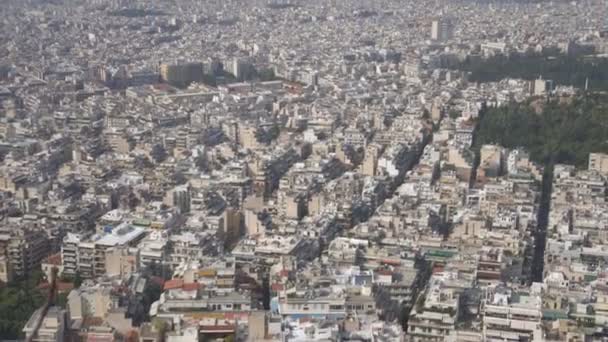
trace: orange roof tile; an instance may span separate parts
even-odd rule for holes
[[[44,261],[44,263],[45,263],[58,266],[62,265],[62,260],[61,253],[57,253],[47,257]]]
[[[183,284],[182,290],[183,289],[185,291],[191,291],[198,290],[199,288],[199,284],[197,283],[186,283],[188,284]]]
[[[389,276],[393,274],[392,273],[390,270],[378,270],[375,272],[379,275],[385,275]]]
[[[74,284],[70,282],[65,282],[57,281],[57,291],[61,293],[64,292],[68,292],[74,289]],[[50,288],[50,284],[47,282],[43,282],[39,284],[37,288],[41,290],[47,290]]]
[[[166,281],[164,285],[164,290],[167,290],[180,288],[182,287],[184,283],[182,279],[172,279],[167,281]]]

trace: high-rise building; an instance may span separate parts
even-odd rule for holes
[[[189,83],[202,81],[203,77],[204,67],[202,63],[178,63],[174,64],[161,64],[160,69],[160,74],[163,81],[176,86],[187,86]]]
[[[379,155],[380,155],[380,150],[378,146],[374,145],[371,145],[366,147],[363,161],[361,165],[361,173],[367,176],[375,176],[377,171]]]
[[[49,240],[47,235],[41,230],[16,227],[13,229],[0,232],[0,257],[4,257],[4,259],[0,259],[0,263],[6,262],[7,277],[11,277],[22,278],[27,276],[33,271],[39,268],[42,260],[49,254]]]
[[[240,80],[245,80],[249,79],[252,74],[253,66],[250,61],[246,58],[241,58],[235,57],[225,65],[226,71],[232,74],[236,78]]]
[[[115,227],[109,226],[104,227],[104,232],[91,236],[68,233],[64,238],[62,246],[62,258],[65,275],[74,275],[77,273],[84,278],[92,278],[106,274],[106,253],[114,253],[109,249],[122,247],[126,248],[136,246],[146,235],[146,231],[141,228],[132,226],[126,223],[123,223]],[[112,273],[116,273],[113,265],[112,268]],[[111,262],[116,260],[110,257]]]
[[[240,211],[232,209],[228,209],[224,211],[225,220],[224,218],[224,230],[226,235],[226,239],[225,241],[226,247],[231,247],[235,245],[239,240],[243,234],[243,217]]]
[[[190,199],[191,201],[190,188],[186,185],[179,185],[167,192],[164,199],[164,203],[169,206],[173,206],[179,209],[181,213],[186,213],[190,211]]]
[[[453,24],[451,20],[444,18],[439,18],[441,19],[436,19],[432,21],[431,35],[431,39],[437,41],[447,41],[453,37]]]

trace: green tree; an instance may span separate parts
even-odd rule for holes
[[[75,288],[79,288],[82,284],[83,280],[80,273],[78,272],[76,272],[73,283]]]
[[[23,337],[21,330],[34,311],[41,307],[46,301],[46,296],[37,287],[43,277],[42,272],[36,272],[24,280],[9,284],[0,289],[0,338],[7,339],[18,339]]]
[[[161,163],[167,159],[168,155],[168,154],[165,148],[161,145],[159,144],[155,144],[157,145],[154,145],[150,153],[151,157],[157,162],[155,163]]]
[[[453,109],[449,111],[448,116],[452,119],[456,119],[461,116],[461,113],[457,110]]]
[[[470,72],[470,80],[474,82],[495,82],[507,78],[517,78],[531,80],[541,77],[545,79],[553,80],[556,84],[565,85],[570,85],[583,88],[588,80],[589,88],[595,90],[608,90],[608,58],[594,58],[571,56],[553,52],[544,53],[514,53],[508,56],[498,55],[482,60],[476,59],[467,59],[456,68]]]
[[[586,167],[589,153],[594,152],[608,152],[608,124],[608,96],[596,94],[578,96],[567,102],[551,101],[542,105],[542,109],[537,113],[534,108],[539,103],[511,103],[503,107],[485,109],[481,116],[475,141],[477,150],[484,144],[498,144],[510,148],[522,147],[528,150],[532,159],[539,163],[545,164],[551,162],[573,164],[579,167]]]
[[[258,76],[260,80],[261,81],[272,81],[276,79],[276,76],[274,70],[271,68],[264,68],[266,69],[262,69],[258,72]]]
[[[185,176],[183,172],[180,171],[176,171],[173,175],[173,177],[175,184],[179,185],[186,184],[188,181],[187,177]]]

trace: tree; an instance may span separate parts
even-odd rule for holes
[[[386,237],[386,232],[383,230],[379,230],[376,235],[374,239],[377,243],[381,243]]]
[[[168,156],[168,154],[166,150],[162,145],[158,144],[157,144],[155,145],[154,145],[150,153],[151,157],[154,159],[157,164],[159,164],[166,160]]]
[[[154,165],[147,156],[139,156],[139,155],[134,158],[134,165],[136,169],[143,169],[152,168],[155,166]]]
[[[530,154],[531,159],[541,164],[556,163],[574,164],[579,167],[586,167],[589,152],[608,152],[608,143],[605,139],[608,135],[608,126],[604,123],[608,122],[608,95],[584,95],[575,97],[568,103],[553,101],[542,104],[541,110],[535,109],[539,103],[511,103],[502,107],[485,109],[480,117],[479,128],[476,135],[475,146],[478,150],[483,144],[497,144],[509,148],[524,147]]]
[[[18,339],[22,337],[21,330],[34,311],[41,307],[46,302],[46,297],[37,287],[43,276],[42,272],[35,272],[26,279],[18,282],[12,283],[0,289],[0,337],[4,339]]]
[[[91,132],[91,129],[87,126],[83,126],[80,130],[80,135],[84,137],[86,137],[90,136]]]
[[[76,180],[74,180],[68,185],[64,188],[65,193],[70,195],[74,197],[74,198],[78,198],[82,196],[85,192],[85,188]]]
[[[152,325],[157,332],[159,332],[159,334],[163,334],[168,330],[169,326],[168,322],[166,320],[159,318],[154,318],[152,321]]]
[[[454,109],[453,109],[449,111],[448,116],[452,119],[456,119],[461,116],[461,113],[458,111]]]
[[[261,143],[268,144],[269,144],[274,140],[280,135],[280,128],[278,124],[274,124],[268,129],[261,127],[259,127],[256,131],[255,136],[256,134],[256,140]]]
[[[260,80],[261,81],[272,81],[276,79],[276,76],[274,70],[271,68],[264,68],[266,69],[262,69],[258,72],[258,76]]]
[[[431,114],[426,108],[423,110],[422,117],[423,119],[428,120],[431,118]]]
[[[61,292],[63,293],[58,293],[56,298],[55,301],[55,305],[59,306],[63,308],[66,308],[68,303],[68,293],[66,292]]]
[[[149,169],[154,167],[154,165],[147,156],[138,156],[140,155],[134,157],[133,164],[134,164],[136,169]]]
[[[180,171],[176,171],[173,175],[174,182],[178,185],[180,185],[184,184],[188,182],[188,180],[184,174]]]
[[[320,131],[316,133],[316,135],[317,139],[321,140],[325,140],[329,137],[327,133],[324,131]]]
[[[271,139],[272,140],[273,140],[279,137],[280,133],[280,128],[277,124],[273,124],[269,131],[269,132]]]
[[[73,281],[74,288],[79,288],[81,285],[83,281],[82,277],[80,273],[81,272],[76,272],[74,276]]]
[[[132,210],[133,210],[138,206],[142,203],[141,202],[137,195],[132,191],[128,194],[128,196],[127,201],[129,209]]]
[[[200,172],[207,172],[210,170],[208,161],[205,155],[199,155],[195,160],[195,164]]]
[[[515,53],[508,56],[498,55],[482,60],[466,60],[456,68],[470,72],[470,81],[477,82],[493,82],[508,78],[517,78],[531,80],[541,77],[552,80],[557,84],[577,86],[582,89],[588,81],[590,89],[603,90],[608,89],[608,58],[590,58],[571,56],[554,52],[545,53]]]

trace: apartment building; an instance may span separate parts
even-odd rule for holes
[[[500,286],[487,288],[486,297],[482,304],[481,312],[483,319],[483,333],[484,341],[492,342],[517,341],[543,341],[543,336],[541,324],[542,312],[542,301],[540,295],[532,293],[522,292],[518,292],[506,287]]]
[[[74,275],[78,272],[82,278],[92,278],[106,274],[106,252],[115,247],[132,247],[137,245],[146,235],[146,231],[142,228],[123,223],[114,228],[109,226],[105,228],[103,233],[88,236],[68,233],[63,241],[62,248],[62,258],[64,266],[64,273],[67,275]]]

